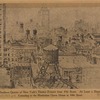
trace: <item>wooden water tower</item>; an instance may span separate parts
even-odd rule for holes
[[[40,69],[39,76],[37,77],[42,78],[43,78],[47,75],[45,74],[48,74],[48,76],[54,75],[52,76],[56,77],[60,76],[60,73],[58,65],[58,55],[59,51],[58,48],[51,44],[50,45],[44,48],[43,51],[43,57],[44,63],[43,63],[41,68]]]

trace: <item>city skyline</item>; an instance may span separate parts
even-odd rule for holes
[[[59,8],[52,8],[48,7],[50,11],[50,26],[51,30],[52,28],[61,26],[67,28],[71,28],[73,25],[75,21],[75,20],[82,19],[86,21],[90,25],[94,27],[97,23],[99,26],[100,28],[100,21],[99,14],[97,13],[100,9],[100,7],[90,7],[92,8],[86,7],[68,7],[64,8],[66,7],[62,8],[63,7]],[[34,19],[33,20],[34,25],[39,22],[38,21],[37,17],[39,17],[38,14],[39,9],[40,11],[40,7],[36,8],[32,7],[34,8],[13,8],[8,7],[7,9],[6,7],[6,16],[7,20],[6,24],[7,28],[6,31],[7,29],[7,33],[11,32],[12,25],[14,25],[17,21],[27,23],[30,19]]]

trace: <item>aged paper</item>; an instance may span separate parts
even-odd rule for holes
[[[56,98],[63,99],[93,99],[100,98],[100,39],[100,5],[86,4],[45,4],[47,3],[33,4],[29,3],[27,4],[23,3],[15,4],[2,3],[4,4],[0,4],[0,98],[7,98],[31,99],[35,98],[40,99],[44,99],[51,98],[58,99]]]

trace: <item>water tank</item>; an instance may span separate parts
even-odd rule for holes
[[[43,56],[44,60],[52,64],[54,63],[58,63],[58,48],[51,44],[43,49]]]

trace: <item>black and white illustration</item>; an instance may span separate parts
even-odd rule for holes
[[[64,7],[59,6],[57,7],[53,6],[51,7],[45,5],[37,6],[29,6],[29,4],[25,5],[25,6],[17,4],[15,6],[8,4],[0,4],[0,88],[21,89],[78,89],[100,89],[100,7],[71,7],[64,6]]]

